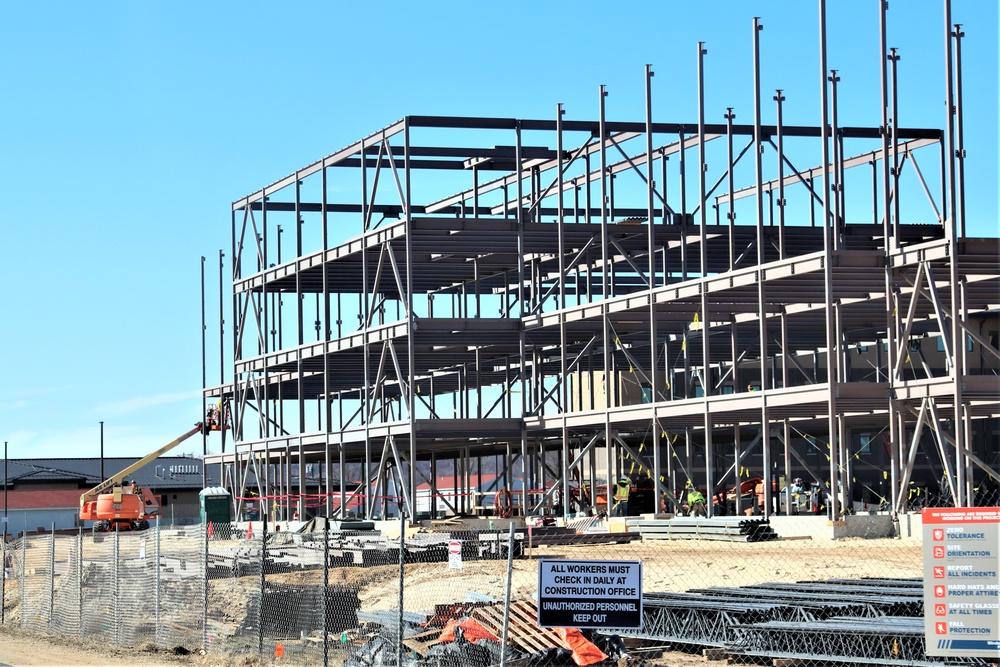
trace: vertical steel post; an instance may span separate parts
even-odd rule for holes
[[[900,167],[898,147],[899,143],[898,134],[899,123],[898,114],[898,75],[897,64],[899,60],[896,48],[891,48],[888,58],[891,64],[891,73],[892,87],[891,96],[892,118],[891,150],[892,160],[892,184],[893,192],[892,197],[893,209],[892,222],[894,238],[899,238],[900,212]]]
[[[700,301],[699,305],[702,363],[701,382],[704,405],[705,447],[707,510],[708,516],[713,516],[713,506],[711,499],[714,494],[714,448],[712,440],[712,432],[713,424],[708,401],[712,391],[712,375],[708,328],[710,319],[706,279],[708,275],[708,255],[707,210],[705,174],[707,169],[705,158],[704,91],[704,57],[707,53],[703,42],[698,42],[697,72],[699,171],[699,273],[703,285],[700,290]]]
[[[242,394],[243,389],[235,370],[236,362],[242,355],[242,346],[240,342],[241,329],[237,315],[240,298],[235,290],[231,290],[230,297],[230,305],[234,320],[232,331],[232,367],[233,393],[232,408],[234,448],[234,466],[238,466],[238,458],[235,452],[235,442],[242,437],[242,421],[241,402],[239,398]],[[230,242],[232,263],[230,275],[231,281],[235,282],[242,270],[241,265],[241,256],[237,254],[236,247],[237,214],[233,209],[230,214],[230,227],[231,235]],[[220,316],[222,312],[222,264],[220,251]],[[220,331],[220,357],[224,334]],[[220,375],[223,367],[222,359],[220,358]]]
[[[406,312],[408,320],[407,333],[407,372],[409,376],[404,380],[407,386],[406,399],[407,416],[409,428],[409,462],[408,475],[409,499],[415,498],[417,483],[417,428],[415,410],[414,378],[416,373],[415,341],[414,282],[415,264],[413,244],[413,206],[411,154],[411,127],[409,117],[404,120],[404,176],[406,220]],[[416,510],[410,507],[411,514]]]
[[[517,286],[515,291],[517,302],[517,317],[522,323],[529,310],[526,306],[525,282],[526,278],[525,265],[526,252],[525,239],[525,229],[527,221],[524,214],[524,191],[523,182],[525,175],[523,171],[523,140],[521,122],[515,121],[515,146],[517,207],[516,212],[517,246]],[[521,405],[520,417],[524,418],[529,413],[529,392],[532,388],[527,380],[529,360],[525,328],[519,326],[519,382]],[[527,443],[526,430],[522,424],[520,438],[522,474],[522,491],[526,491],[529,485],[527,461]],[[513,465],[508,448],[508,455],[506,463],[508,474],[513,478]],[[510,479],[509,488],[513,489],[513,479]],[[534,374],[539,372],[536,365]]]
[[[872,168],[872,189],[871,193],[872,199],[872,220],[871,224],[874,226],[878,226],[878,174],[877,159],[873,154],[873,158],[869,162]]]
[[[830,510],[832,518],[836,519],[839,515],[839,509],[837,492],[839,443],[837,439],[836,406],[836,357],[835,350],[838,343],[834,337],[835,326],[833,310],[833,294],[832,253],[835,248],[835,239],[830,220],[829,135],[828,116],[827,57],[826,34],[826,0],[819,0],[820,73],[821,89],[821,110],[822,176],[824,187],[823,208],[824,252],[827,259],[824,263],[824,292],[827,359],[827,387],[828,416],[827,423],[830,451]]]
[[[883,222],[884,250],[887,256],[897,247],[898,239],[890,218],[891,194],[890,187],[889,142],[890,138],[887,57],[886,14],[889,3],[885,0],[879,0],[880,52],[879,56],[881,84],[881,139]],[[895,383],[896,373],[893,366],[898,344],[903,344],[897,340],[898,314],[894,300],[894,280],[890,264],[887,260],[884,281],[885,288],[886,340],[887,377],[890,383]],[[890,481],[893,498],[893,523],[899,522],[895,512],[900,457],[901,433],[898,429],[899,422],[896,401],[889,401]],[[873,223],[877,224],[877,202],[873,190]],[[873,189],[877,187],[877,178],[873,166]]]
[[[365,486],[363,513],[364,519],[372,519],[374,508],[370,481],[372,461],[371,451],[370,418],[372,411],[372,398],[370,348],[370,320],[372,316],[368,296],[372,288],[369,282],[369,268],[368,252],[361,252],[362,286],[363,292],[361,296],[360,313],[362,320],[362,340],[363,394],[360,400],[360,416],[365,431],[364,469],[362,479]],[[368,207],[374,204],[374,193],[372,202],[368,202],[367,169],[363,160],[362,165],[362,207],[365,211],[362,233],[364,239],[368,234]],[[327,215],[326,204],[328,183],[327,170],[323,169],[323,186],[324,216]],[[380,150],[384,151],[388,139],[383,132]],[[341,516],[345,516],[344,494],[341,493]],[[362,141],[362,157],[364,157],[365,143]],[[338,308],[338,322],[343,315]],[[376,170],[376,180],[380,173]],[[343,419],[339,427],[343,428]],[[343,400],[337,402],[342,406]]]
[[[566,467],[569,463],[569,432],[567,424],[567,414],[570,410],[569,401],[569,387],[567,349],[567,338],[565,317],[560,316],[559,321],[560,353],[561,401],[562,405],[561,432],[561,445],[560,449],[563,465],[560,469],[562,473],[561,485],[562,509],[563,519],[568,518],[568,511],[570,494],[569,479],[569,471]],[[564,165],[562,119],[565,113],[562,104],[558,103],[556,113],[557,183],[557,245],[559,281],[559,297],[558,310],[566,309],[566,284],[564,210]],[[544,461],[544,447],[541,455]]]
[[[944,11],[946,76],[948,124],[947,130],[948,148],[948,181],[949,187],[948,212],[946,216],[945,237],[951,244],[953,252],[949,253],[949,277],[952,312],[950,324],[953,363],[950,372],[953,388],[953,418],[955,445],[955,487],[954,507],[967,506],[969,500],[966,493],[966,459],[963,451],[966,445],[966,429],[963,424],[964,410],[962,375],[965,364],[966,334],[961,325],[961,290],[956,258],[958,251],[956,247],[961,238],[957,207],[958,189],[957,165],[958,151],[956,147],[955,124],[956,107],[954,96],[951,7],[951,0],[944,0]],[[945,323],[941,322],[943,335]]]
[[[207,343],[205,277],[205,256],[201,256],[200,261],[201,330],[201,346],[202,377],[201,387],[203,391],[207,384]],[[208,432],[203,429],[201,434],[203,453],[203,460],[207,453]],[[207,488],[207,471],[206,466],[202,464],[202,488]],[[202,391],[202,420],[206,414],[207,402]],[[219,420],[221,425],[222,415],[220,410]]]
[[[955,114],[958,125],[958,135],[955,156],[958,166],[958,174],[955,180],[958,191],[958,214],[957,235],[961,238],[965,238],[965,132],[962,103],[962,38],[966,36],[960,23],[956,23],[953,35],[955,39],[955,70],[956,96]],[[965,282],[958,282],[956,259],[952,255],[949,269],[955,273],[952,277],[953,285],[957,283],[961,298],[961,309],[956,304],[954,287],[952,291],[953,329],[955,342],[955,357],[956,377],[968,374],[966,340],[967,336],[956,323],[966,321],[967,315],[965,304]],[[959,430],[963,435],[963,440],[958,441],[963,447],[972,440],[971,414],[967,412],[965,402],[955,402],[955,433],[957,439]],[[961,453],[962,447],[958,447],[957,459],[965,477],[965,483],[961,485],[965,493],[966,503],[971,505],[974,499],[971,459]]]
[[[305,496],[306,490],[305,459],[302,451],[301,436],[306,430],[306,412],[305,385],[302,355],[296,355],[296,399],[298,411],[298,457],[297,461],[299,484],[294,508],[290,514],[291,519],[296,511],[301,519],[305,517]],[[305,300],[302,285],[302,271],[295,271],[296,345],[300,347],[305,344]],[[305,223],[302,217],[301,204],[301,177],[297,171],[294,187],[295,242],[296,246],[295,257],[301,257],[303,253],[302,232]],[[365,158],[362,154],[362,165]]]
[[[783,103],[785,99],[782,89],[777,89],[773,99],[776,103],[777,160],[778,199],[777,204],[778,208],[779,256],[782,260],[786,257],[785,234],[785,214],[784,177],[783,112]],[[787,387],[787,380],[782,384]]]
[[[322,421],[320,427],[326,435],[324,450],[324,473],[326,477],[324,488],[324,514],[329,519],[332,509],[330,434],[334,431],[332,420],[332,407],[330,379],[330,355],[323,354],[323,368]],[[325,343],[332,337],[330,296],[327,270],[322,272],[322,330],[317,332],[319,340]],[[324,251],[328,249],[327,170],[325,165],[321,172],[321,195],[320,210],[321,244]],[[366,177],[367,167],[364,161],[366,157],[364,140],[362,143],[362,183]],[[367,185],[362,186],[362,196],[367,197]],[[320,320],[320,309],[317,307],[317,320]],[[364,397],[359,404],[364,407]],[[340,506],[343,513],[343,498]],[[341,470],[341,479],[343,480],[343,470]],[[364,356],[368,357],[365,350]]]
[[[617,379],[612,375],[614,366],[612,362],[614,351],[611,339],[612,334],[608,315],[605,311],[610,294],[609,278],[608,217],[607,160],[607,135],[605,106],[607,94],[605,86],[601,85],[599,89],[599,139],[601,211],[600,225],[601,251],[602,346],[605,393],[604,410],[604,427],[607,507],[610,512],[613,507],[613,458],[610,419],[610,408],[616,404],[616,393]],[[568,504],[569,498],[565,498],[564,502]]]
[[[224,286],[223,282],[224,268],[224,254],[221,248],[219,251],[219,281],[218,285],[219,303],[219,382],[220,386],[224,384],[224,362],[225,358],[224,349]],[[226,437],[227,431],[224,427],[220,432],[221,440],[220,444],[221,452],[225,452]],[[227,407],[224,401],[222,418],[226,418]],[[220,482],[224,479],[220,473]],[[220,391],[220,401],[222,398]],[[223,421],[224,426],[227,421]]]
[[[680,249],[681,259],[681,266],[682,280],[686,281],[688,277],[689,266],[688,265],[687,221],[686,198],[686,162],[685,157],[686,149],[684,128],[682,127],[679,133],[678,138],[679,184],[680,213],[679,218],[681,245]]]
[[[947,116],[946,139],[947,143],[946,150],[947,189],[948,199],[942,206],[944,213],[946,238],[954,238],[958,228],[954,225],[956,214],[956,186],[955,117],[956,108],[954,98],[951,8],[951,0],[943,0],[944,8],[944,28],[946,99],[946,112]],[[950,230],[954,236],[948,236]]]
[[[891,193],[890,186],[889,145],[890,128],[889,123],[888,73],[887,59],[886,14],[888,7],[888,0],[878,0],[880,9],[879,25],[880,29],[880,66],[881,88],[881,125],[880,130],[882,147],[882,176],[883,198],[883,231],[887,253],[894,249],[897,242],[890,218]],[[893,358],[893,350],[889,349],[889,358]]]
[[[653,131],[651,80],[654,75],[651,65],[647,64],[645,68],[646,136],[647,224],[648,283],[649,293],[649,327],[650,351],[649,364],[650,404],[652,427],[653,469],[651,477],[653,484],[653,515],[660,513],[662,505],[660,481],[661,473],[660,430],[658,426],[657,411],[661,381],[661,374],[657,358],[658,342],[658,332],[655,293],[657,268],[656,257],[656,226],[654,222],[655,209],[654,194],[656,185],[654,180]],[[666,282],[666,269],[664,265],[664,285]]]
[[[697,95],[698,115],[699,183],[699,202],[698,206],[701,230],[701,255],[702,265],[699,270],[703,278],[706,274],[705,263],[706,252],[705,248],[706,242],[706,186],[705,175],[707,167],[705,159],[705,133],[704,110],[704,57],[709,52],[704,47],[704,42],[698,42],[697,75],[698,91]]]
[[[736,215],[734,205],[734,181],[733,122],[736,117],[732,107],[728,107],[724,117],[727,122],[727,137],[728,173],[727,177],[728,187],[728,209],[727,213],[728,229],[728,247],[729,259],[728,264],[730,272],[734,269],[736,260],[735,241],[735,223]]]
[[[760,33],[764,28],[756,16],[753,20],[754,141],[755,164],[756,236],[758,275],[757,279],[758,305],[758,332],[760,348],[760,389],[759,396],[761,415],[762,460],[764,495],[764,517],[769,517],[771,513],[772,485],[773,472],[771,468],[771,439],[768,402],[768,347],[767,307],[765,277],[763,268],[766,262],[764,230],[762,152],[760,59]]]
[[[953,33],[955,48],[955,63],[956,101],[957,138],[955,149],[955,154],[957,162],[957,176],[956,180],[958,204],[957,214],[958,224],[958,233],[961,238],[965,238],[966,232],[964,173],[965,150],[964,145],[964,123],[961,44],[962,39],[965,35],[960,24],[955,24]]]
[[[791,515],[791,483],[790,479],[791,473],[792,458],[791,451],[791,427],[789,419],[783,419],[783,433],[785,476],[786,502],[785,515]]]
[[[258,339],[258,349],[263,361],[262,366],[263,384],[260,398],[255,395],[259,412],[260,436],[266,443],[266,451],[270,451],[271,426],[273,419],[271,410],[272,398],[270,394],[270,369],[267,359],[270,351],[268,343],[268,333],[270,329],[269,291],[266,279],[262,284],[260,294],[260,313],[258,317],[261,334]],[[264,272],[267,266],[268,230],[267,220],[268,206],[267,188],[262,190],[261,205],[261,219],[262,233],[257,237],[258,251],[258,272]]]
[[[844,219],[844,212],[841,206],[841,197],[840,193],[842,188],[841,173],[841,156],[840,132],[838,124],[838,102],[837,89],[840,78],[837,74],[837,70],[831,70],[828,79],[831,85],[831,102],[832,122],[831,133],[833,149],[833,170],[830,187],[826,196],[833,197],[833,231],[835,248],[839,246],[843,233]]]

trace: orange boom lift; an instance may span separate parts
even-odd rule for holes
[[[82,494],[80,500],[80,520],[95,520],[93,528],[95,532],[102,532],[120,530],[146,530],[149,526],[149,521],[159,513],[160,507],[158,498],[146,488],[139,489],[136,483],[123,483],[130,475],[199,432],[207,435],[210,429],[201,421],[190,430]]]

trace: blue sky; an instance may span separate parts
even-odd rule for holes
[[[9,441],[10,456],[97,456],[102,419],[107,455],[141,455],[177,436],[201,417],[200,256],[207,256],[209,383],[218,380],[217,327],[218,249],[229,249],[229,203],[407,114],[429,114],[552,118],[560,101],[571,118],[597,118],[598,85],[607,84],[609,119],[643,119],[643,65],[654,65],[654,114],[661,121],[695,122],[696,42],[706,41],[707,117],[720,123],[726,106],[736,107],[739,123],[752,121],[751,18],[761,16],[762,76],[766,122],[773,122],[770,98],[775,87],[786,90],[785,121],[790,124],[819,124],[816,2],[763,2],[602,2],[134,3],[3,2],[0,6],[0,278],[2,286],[0,441]],[[997,236],[997,3],[989,0],[954,0],[952,22],[963,23],[969,224],[971,235]],[[887,43],[900,49],[901,124],[912,127],[944,127],[942,2],[891,0]],[[829,67],[841,70],[841,125],[879,125],[878,1],[829,1]],[[191,440],[177,452],[200,452],[201,444]]]

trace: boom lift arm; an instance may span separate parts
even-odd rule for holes
[[[115,489],[120,494],[121,482],[134,472],[140,469],[163,454],[174,448],[195,434],[205,432],[204,423],[198,422],[193,428],[172,441],[147,455],[133,464],[105,480],[93,488],[81,495],[80,504],[82,512],[87,503],[96,501],[99,495],[111,489]]]

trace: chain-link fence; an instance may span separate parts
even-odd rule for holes
[[[133,533],[31,535],[4,545],[3,620],[6,625],[121,646],[201,647],[209,653],[304,665],[415,665],[585,664],[633,662],[667,665],[703,662],[706,656],[759,664],[788,659],[798,664],[990,664],[987,658],[929,658],[924,645],[922,548],[918,515],[903,515],[895,526],[887,514],[872,514],[830,523],[824,516],[685,518],[663,520],[578,518],[567,523],[472,519],[421,523],[311,522],[303,532],[270,531],[262,523],[154,529]],[[642,627],[606,627],[623,610],[637,612]],[[581,631],[539,626],[539,605],[544,620],[572,618]]]

